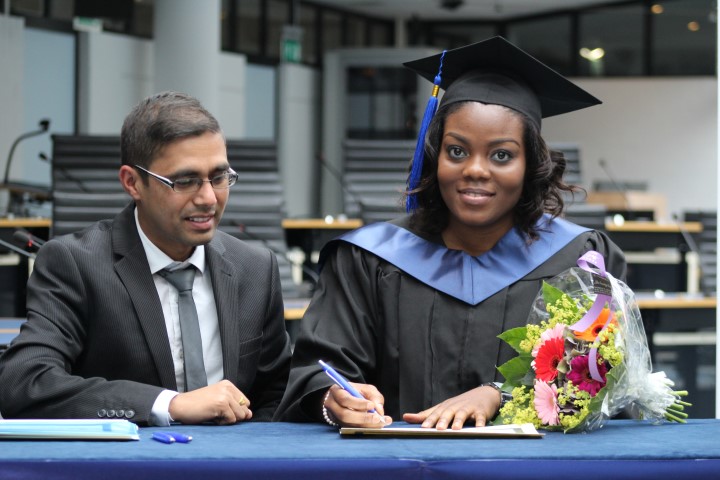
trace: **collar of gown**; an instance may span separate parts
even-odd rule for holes
[[[552,220],[546,214],[537,222],[541,232],[539,239],[528,245],[523,235],[513,228],[489,251],[477,257],[426,240],[404,228],[387,222],[374,223],[348,233],[336,239],[355,245],[376,255],[423,283],[470,305],[476,305],[529,274],[579,235],[589,229],[558,218]]]

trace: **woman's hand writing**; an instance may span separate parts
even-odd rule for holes
[[[382,427],[388,425],[392,422],[391,417],[384,415],[384,398],[374,385],[354,383],[349,383],[362,394],[364,398],[355,398],[348,392],[336,385],[330,387],[328,395],[323,396],[325,408],[331,420],[342,426],[361,427]],[[370,411],[374,409],[375,413]]]

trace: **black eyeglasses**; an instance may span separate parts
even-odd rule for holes
[[[158,180],[163,184],[171,188],[176,192],[181,193],[193,193],[199,191],[205,182],[209,182],[213,188],[218,190],[227,189],[236,183],[238,179],[238,175],[231,167],[227,171],[210,179],[206,180],[198,177],[180,177],[173,181],[167,178],[154,173],[138,165],[133,165],[134,167]]]

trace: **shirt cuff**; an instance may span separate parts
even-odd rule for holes
[[[152,407],[150,415],[149,424],[152,426],[169,426],[173,420],[169,413],[169,405],[172,399],[180,393],[169,390],[163,390],[156,399]]]

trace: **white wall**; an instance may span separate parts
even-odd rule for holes
[[[284,186],[287,213],[289,217],[315,217],[319,200],[318,189],[319,183],[316,169],[318,164],[316,160],[317,146],[317,127],[319,123],[319,75],[315,70],[303,65],[284,63],[279,66],[279,104],[278,153],[280,170]]]
[[[0,183],[4,173],[7,154],[14,140],[23,132],[24,118],[23,100],[24,48],[24,20],[14,17],[0,16],[0,169]],[[4,212],[7,205],[2,205],[0,209]]]
[[[246,128],[244,138],[261,139],[275,139],[276,120],[276,67],[261,65],[248,65],[245,80],[245,108],[243,112]]]
[[[710,77],[670,78],[582,79],[575,82],[605,102],[601,105],[569,114],[543,120],[543,135],[548,142],[572,142],[580,145],[581,165],[584,186],[590,187],[594,181],[609,181],[598,161],[604,158],[611,173],[620,181],[646,181],[651,192],[664,194],[667,198],[669,215],[691,209],[717,210],[717,160],[718,156],[717,79]]]
[[[75,35],[68,33],[63,33],[31,28],[26,28],[24,47],[25,52],[23,108],[24,112],[23,131],[37,130],[39,120],[46,118],[51,120],[49,133],[26,140],[21,145],[22,150],[15,154],[11,170],[11,178],[40,185],[50,185],[50,164],[38,158],[41,152],[50,157],[52,152],[52,143],[50,134],[73,134],[75,126]]]
[[[246,136],[246,83],[247,61],[244,55],[221,53],[219,59],[220,74],[219,78],[220,88],[219,96],[221,100],[215,116],[223,129],[227,138],[240,139]]]
[[[136,103],[153,93],[153,68],[154,54],[151,41],[118,34],[102,32],[80,32],[79,40],[79,134],[100,135],[119,135],[124,118]]]
[[[154,53],[152,41],[107,32],[93,33],[82,32],[80,36],[79,72],[79,133],[97,135],[119,135],[124,118],[137,102],[154,93]],[[221,54],[219,59],[220,79],[220,106],[217,111],[210,111],[218,118],[227,138],[244,138],[246,126],[246,107],[248,95],[245,80],[247,67],[245,57],[237,54]],[[260,90],[263,95],[269,94],[264,90]],[[274,85],[270,92],[274,95]]]

